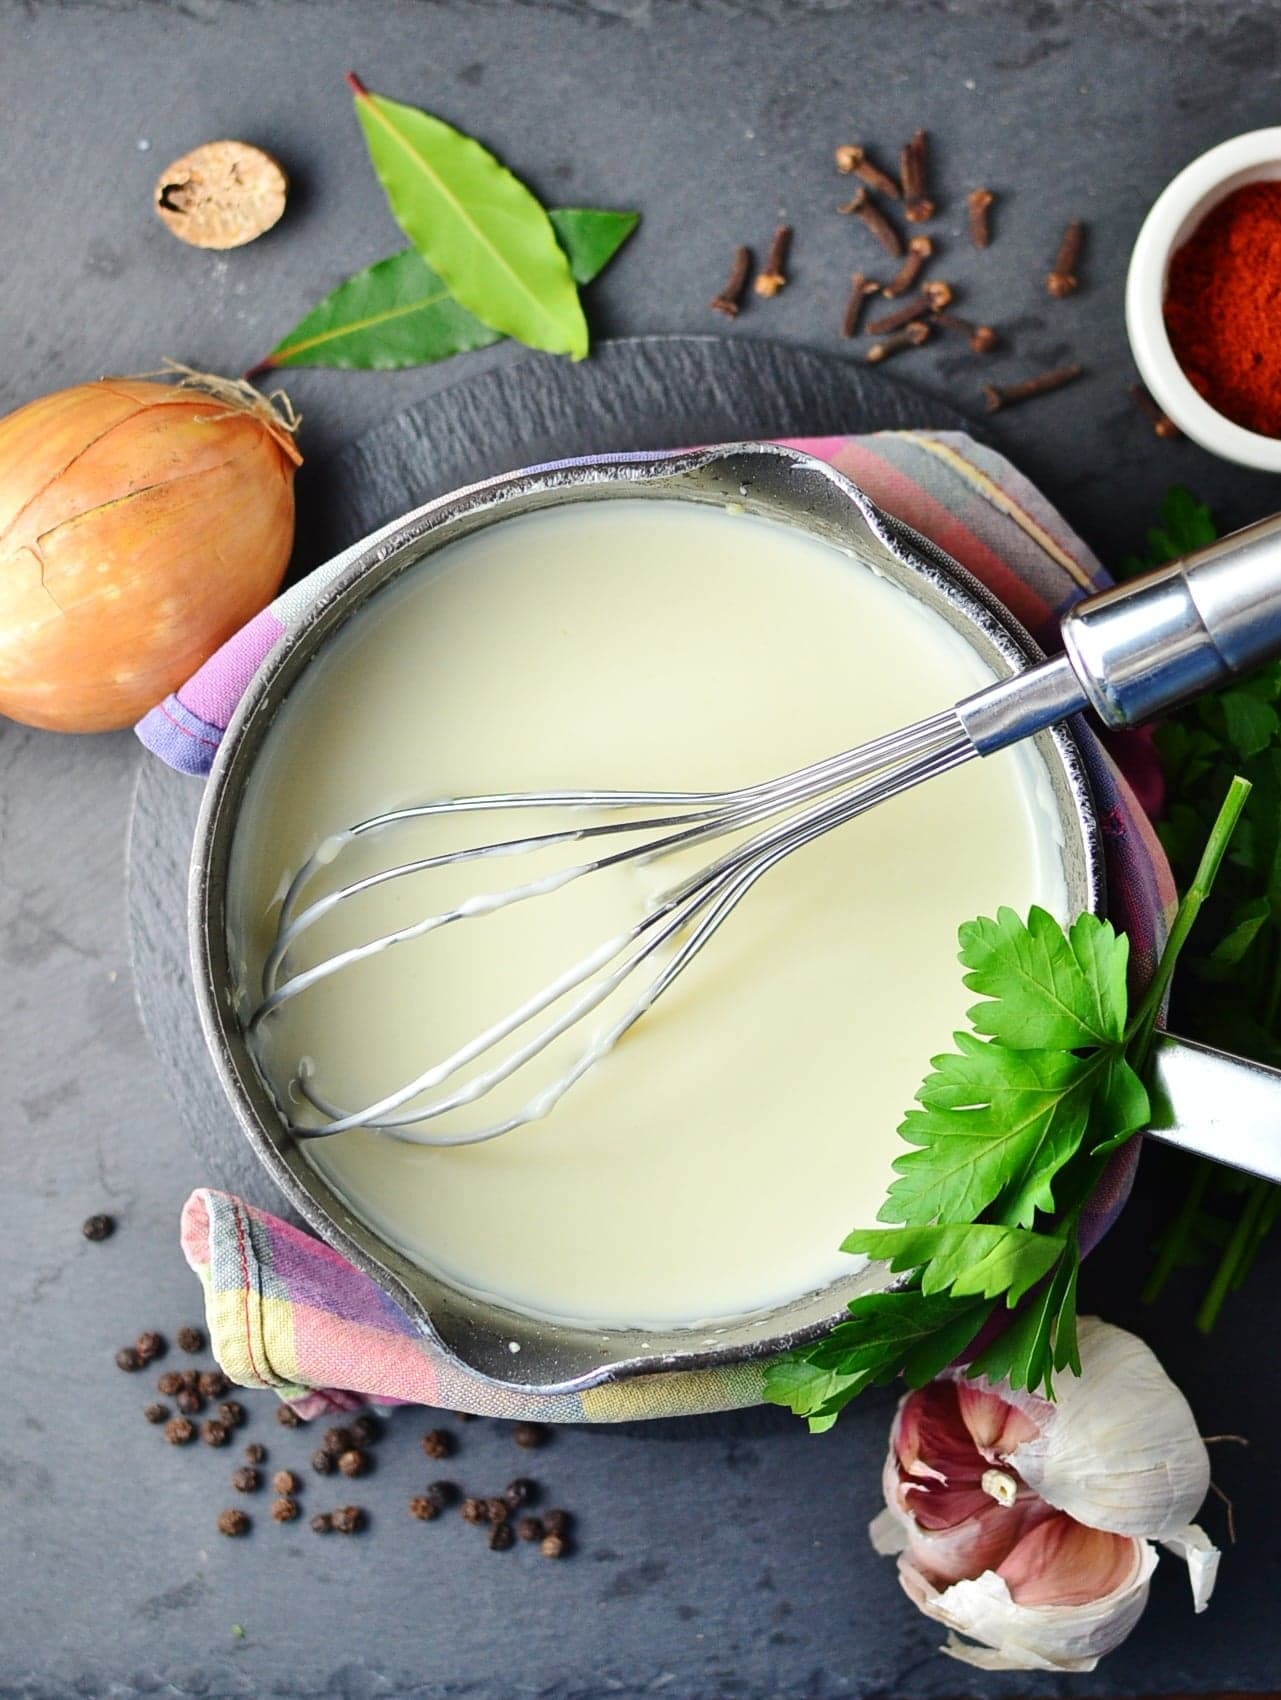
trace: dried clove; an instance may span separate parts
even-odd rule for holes
[[[991,208],[995,198],[992,192],[985,188],[977,188],[969,192],[967,198],[970,238],[975,249],[987,249],[991,240]]]
[[[976,324],[960,316],[943,310],[933,314],[933,323],[967,336],[971,350],[976,353],[984,354],[992,352],[999,344],[1000,338],[995,329],[988,325]]]
[[[880,286],[875,280],[867,279],[862,272],[854,272],[852,276],[851,291],[841,323],[841,335],[845,338],[851,338],[858,334],[865,305],[869,297],[876,294]]]
[[[1164,411],[1156,400],[1142,384],[1135,382],[1128,385],[1128,392],[1135,404],[1149,421],[1156,436],[1164,440],[1175,440],[1182,436],[1181,430]]]
[[[866,352],[865,359],[867,363],[877,364],[906,349],[921,346],[929,339],[931,332],[930,325],[919,320],[908,325],[902,330],[871,345]]]
[[[885,287],[883,292],[887,298],[895,298],[906,294],[914,285],[926,262],[933,255],[933,240],[926,234],[916,234],[908,240],[906,257],[894,278]]]
[[[787,261],[792,235],[792,227],[784,223],[776,229],[763,268],[756,278],[754,284],[754,293],[765,298],[772,298],[786,285],[787,279],[784,269]]]
[[[1081,364],[1066,365],[1010,385],[984,384],[982,389],[987,411],[992,412],[1056,390],[1080,377],[1084,373]]]
[[[740,246],[736,249],[728,279],[722,289],[710,302],[710,307],[731,319],[737,318],[752,266],[752,252],[747,246]]]
[[[857,216],[891,258],[899,259],[903,256],[905,249],[904,239],[885,213],[870,197],[865,187],[860,187],[852,198],[838,208],[839,213]]]
[[[902,191],[900,184],[886,172],[877,167],[868,157],[864,148],[858,145],[846,144],[836,148],[835,161],[837,170],[844,174],[854,174],[870,187],[893,199],[902,199]]]
[[[927,181],[927,135],[919,128],[900,152],[900,173],[906,217],[909,223],[927,222],[934,214],[934,203],[928,198]]]
[[[931,313],[937,313],[948,306],[952,298],[951,287],[944,282],[926,283],[918,295],[905,302],[896,309],[869,322],[866,328],[869,334],[880,335],[895,331]]]
[[[1047,274],[1045,282],[1048,294],[1055,299],[1064,298],[1078,289],[1076,271],[1084,236],[1084,222],[1075,218],[1067,225],[1052,270]]]

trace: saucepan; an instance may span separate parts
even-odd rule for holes
[[[961,634],[998,677],[1007,677],[1043,658],[1034,640],[984,587],[930,542],[885,514],[836,469],[794,450],[744,443],[716,450],[567,462],[474,485],[419,509],[371,538],[266,661],[231,721],[209,780],[195,837],[188,909],[194,976],[202,1028],[222,1084],[249,1143],[273,1181],[317,1233],[376,1282],[406,1311],[437,1348],[496,1383],[536,1393],[565,1393],[640,1373],[696,1369],[785,1350],[831,1327],[854,1297],[892,1284],[885,1266],[874,1264],[767,1311],[702,1327],[646,1331],[596,1328],[535,1318],[456,1286],[416,1265],[356,1213],[311,1163],[287,1130],[246,1043],[235,1001],[234,945],[229,939],[233,843],[248,787],[274,717],[302,675],[346,623],[394,579],[448,544],[517,516],[562,504],[644,498],[738,507],[853,553],[901,586]],[[1156,1136],[1281,1179],[1281,1073],[1167,1036],[1156,1054]],[[1049,780],[1069,909],[1105,911],[1107,899],[1097,816],[1077,733],[1070,724],[1040,734],[1035,743]]]

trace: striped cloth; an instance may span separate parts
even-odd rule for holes
[[[229,1195],[201,1189],[184,1206],[182,1250],[203,1283],[212,1346],[226,1374],[243,1385],[274,1388],[306,1417],[367,1402],[413,1402],[488,1415],[563,1422],[631,1420],[734,1408],[760,1401],[762,1364],[742,1364],[702,1371],[636,1377],[571,1394],[539,1398],[472,1374],[438,1353],[382,1289],[322,1242]],[[1078,598],[1110,582],[1100,565],[1043,496],[1001,456],[961,434],[915,432],[800,440],[790,444],[830,462],[868,493],[882,509],[929,537],[986,584],[1047,647],[1055,646],[1058,619]],[[1171,876],[1145,811],[1159,803],[1159,772],[1147,740],[1123,734],[1110,753],[1084,728],[1081,736],[1101,820],[1112,918],[1130,934],[1136,986],[1150,975],[1175,903]],[[290,589],[218,652],[191,680],[139,724],[138,734],[147,747],[181,772],[206,774],[235,705],[267,653],[300,619],[313,599],[374,539],[365,539]],[[1086,1249],[1107,1229],[1128,1194],[1139,1152],[1136,1141],[1118,1153],[1082,1225]]]

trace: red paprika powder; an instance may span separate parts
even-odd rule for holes
[[[1273,437],[1281,437],[1281,181],[1263,181],[1239,187],[1218,204],[1170,259],[1164,315],[1172,350],[1190,381],[1208,403],[1227,418],[1248,429]]]

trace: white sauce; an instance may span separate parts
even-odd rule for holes
[[[1026,749],[971,764],[805,847],[763,878],[664,999],[542,1120],[483,1146],[435,1151],[352,1130],[304,1149],[353,1210],[423,1266],[528,1312],[613,1326],[664,1327],[745,1314],[827,1284],[853,1267],[837,1246],[850,1227],[873,1223],[901,1145],[894,1132],[933,1054],[946,1047],[970,1002],[955,959],[957,924],[1003,903],[1064,911],[1064,885],[1044,765]],[[246,959],[255,990],[285,881],[330,834],[385,809],[448,795],[570,787],[720,789],[765,779],[931,713],[989,682],[988,667],[948,626],[858,559],[767,522],[685,503],[614,499],[513,519],[445,549],[374,600],[312,667],[281,712],[249,790],[233,857],[233,957]],[[264,1026],[266,1064],[279,1098],[312,1120],[293,1083],[301,1058],[312,1059],[315,1087],[346,1110],[379,1099],[430,1067],[642,914],[647,902],[719,845],[688,858],[613,871],[381,953],[287,1003]],[[505,858],[386,884],[321,923],[296,949],[297,967],[470,896],[553,874],[584,855],[582,845],[539,859]],[[509,813],[395,828],[342,850],[309,887],[309,898],[388,863],[490,838],[522,837],[560,822]],[[473,1125],[520,1107],[591,1043],[591,1026],[487,1100],[436,1125]]]

